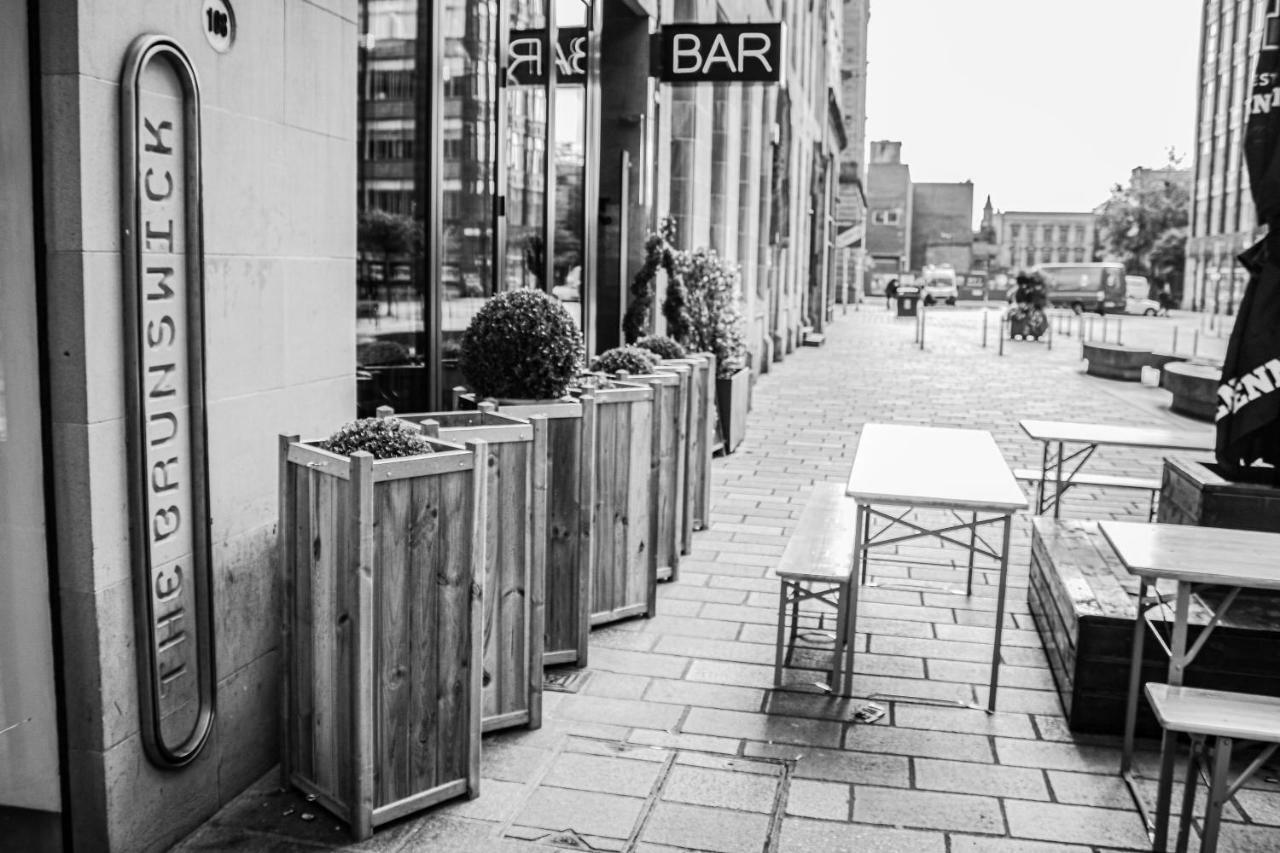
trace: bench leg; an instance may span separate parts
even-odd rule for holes
[[[779,596],[779,607],[777,621],[777,630],[774,673],[774,688],[780,687],[782,683],[782,670],[784,654],[785,625],[788,588],[789,584],[783,579],[780,583]]]
[[[1192,735],[1191,751],[1188,760],[1184,784],[1183,804],[1180,813],[1180,824],[1176,847],[1177,853],[1187,853],[1191,826],[1193,821],[1195,798],[1200,766],[1203,757],[1205,737],[1201,735]]]
[[[845,645],[848,641],[846,628],[848,601],[848,591],[850,584],[846,583],[836,586],[837,604],[837,611],[833,649],[833,654],[829,681],[833,695],[844,696],[849,695],[849,684],[851,680],[844,671]]]
[[[1222,811],[1227,797],[1228,777],[1233,745],[1232,738],[1218,736],[1215,740],[1210,786],[1201,845],[1201,853],[1216,853]]]
[[[858,585],[851,580],[847,585],[844,591],[844,597],[847,601],[845,612],[846,623],[843,629],[845,659],[844,664],[846,695],[852,695],[852,686],[854,675],[854,666],[858,596]]]
[[[856,512],[855,531],[855,571],[860,571],[860,584],[865,584],[867,580],[869,558],[867,544],[870,540],[870,511],[861,504],[858,504]]]
[[[793,583],[791,606],[791,624],[790,628],[786,663],[790,665],[799,631],[800,605],[800,583]]]
[[[972,583],[974,567],[974,551],[976,544],[976,529],[978,517],[976,512],[972,513],[970,532],[971,532],[968,561],[968,569],[966,585],[966,597],[972,596]]]

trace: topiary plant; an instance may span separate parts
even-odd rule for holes
[[[631,300],[624,315],[623,326],[625,339],[629,342],[634,342],[649,330],[652,322],[652,307],[655,279],[659,269],[665,270],[669,281],[679,274],[675,266],[676,250],[674,244],[676,229],[675,219],[668,217],[662,219],[656,232],[651,232],[645,243],[645,262],[634,278],[631,285]]]
[[[682,334],[672,327],[672,336],[688,349],[695,352],[710,351],[716,356],[718,377],[727,378],[746,365],[745,324],[739,307],[740,289],[740,275],[737,266],[721,259],[714,250],[699,249],[691,253],[682,253],[679,265],[682,271],[681,308],[686,319]]]
[[[647,336],[636,341],[635,345],[648,350],[663,359],[681,359],[686,357],[687,351],[682,345],[670,337],[662,336]]]
[[[608,350],[596,357],[592,364],[592,370],[612,374],[623,372],[630,374],[648,374],[657,366],[658,356],[646,349],[636,346],[626,345]]]
[[[393,419],[366,418],[348,423],[333,433],[330,437],[319,444],[321,448],[340,455],[349,456],[358,451],[366,451],[378,459],[384,459],[429,454],[433,452],[432,447],[416,428],[409,424]]]
[[[480,396],[504,399],[553,399],[562,397],[580,369],[584,353],[583,338],[571,316],[558,300],[537,289],[518,289],[497,294],[486,302],[473,318],[463,336],[459,366],[470,387]]]

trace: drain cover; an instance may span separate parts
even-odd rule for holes
[[[562,669],[546,671],[544,675],[544,690],[568,693],[578,693],[585,684],[590,675],[590,671],[583,669]]]

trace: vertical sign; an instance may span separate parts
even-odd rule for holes
[[[198,83],[193,68],[182,49],[169,38],[151,35],[138,37],[128,51],[121,83],[122,241],[130,490],[130,527],[143,744],[149,760],[162,767],[179,767],[195,759],[207,740],[215,713],[204,396],[203,267]]]

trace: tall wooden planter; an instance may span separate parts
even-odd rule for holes
[[[750,389],[750,369],[743,367],[729,377],[716,377],[716,402],[725,454],[732,453],[739,446],[745,435]]]
[[[691,369],[689,404],[688,455],[686,463],[687,477],[681,554],[690,554],[693,531],[708,527],[711,502],[711,483],[710,474],[715,434],[715,356],[710,353],[699,353],[683,359],[665,360],[658,366],[687,364]]]
[[[619,373],[620,382],[649,386],[654,393],[649,481],[649,554],[650,568],[658,581],[673,580],[677,578],[683,538],[684,504],[687,482],[688,404],[690,370],[687,365],[671,365],[667,370],[651,374],[629,376]]]
[[[562,400],[498,402],[497,412],[512,418],[530,419],[541,414],[548,421],[545,459],[548,488],[545,531],[544,634],[543,665],[571,663],[587,666],[590,622],[591,544],[591,512],[595,481],[592,468],[595,427],[593,400]],[[459,393],[454,396],[459,408],[473,408],[479,404],[473,394]]]
[[[541,727],[542,706],[547,495],[547,418],[537,414],[526,420],[496,413],[493,403],[481,403],[478,411],[401,414],[397,418],[420,426],[426,434],[457,444],[473,441],[486,441],[488,490],[487,513],[484,521],[486,562],[485,577],[482,728],[484,732],[522,725]],[[379,410],[379,416],[390,416],[390,411]]]
[[[373,828],[452,797],[478,795],[485,539],[482,526],[487,499],[483,441],[465,448],[433,440],[434,455],[377,461],[365,452],[343,457],[281,435],[279,545],[283,582],[282,668],[286,680],[282,705],[282,768],[284,777],[349,824],[356,839],[368,838]]]
[[[595,626],[639,615],[653,615],[656,611],[656,577],[649,559],[650,540],[649,499],[654,392],[651,388],[601,380],[599,384],[587,384],[580,392],[584,406],[594,404],[596,437],[593,464],[595,489],[592,518],[591,626]]]

